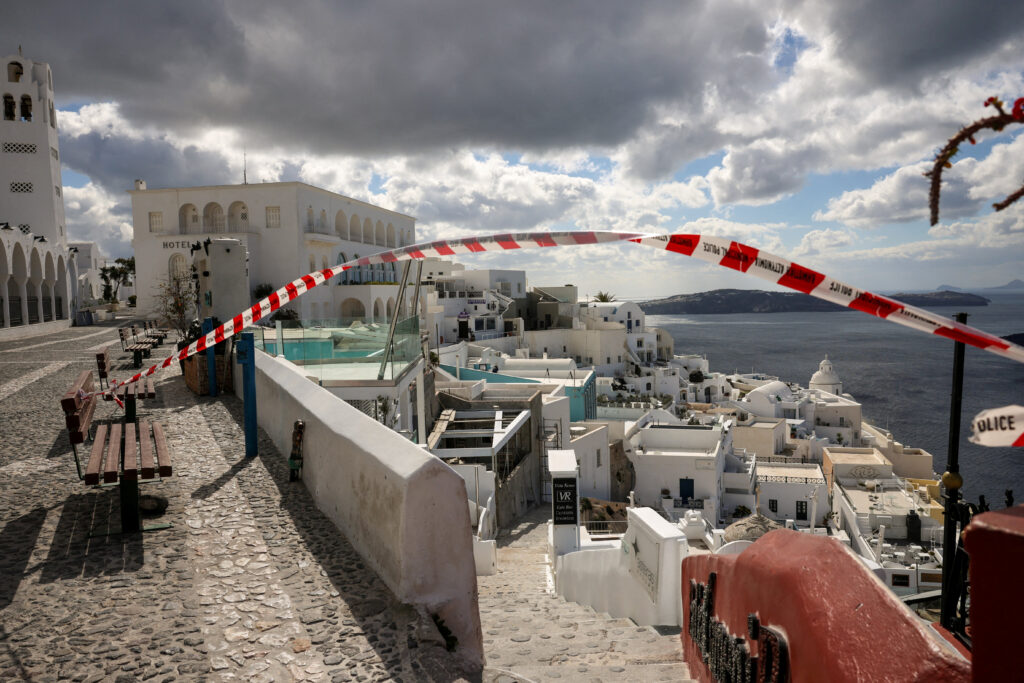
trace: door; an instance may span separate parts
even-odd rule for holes
[[[694,480],[690,478],[679,478],[679,496],[684,503],[689,499],[693,498],[694,494]]]
[[[807,501],[796,501],[796,519],[802,521],[807,521]]]
[[[469,331],[468,320],[459,320],[458,323],[459,330],[458,333],[461,340],[469,337]]]

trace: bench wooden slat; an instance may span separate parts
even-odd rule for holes
[[[84,478],[85,483],[91,485],[97,485],[99,482],[99,475],[102,464],[104,443],[107,435],[108,425],[99,425],[97,429],[87,466]]]
[[[154,384],[152,378],[145,379],[146,385],[146,389],[145,398],[150,399],[155,399],[156,393]]]
[[[103,478],[104,483],[112,483],[118,480],[121,433],[121,423],[114,423],[111,428],[110,433],[110,438],[107,449],[104,467]]]
[[[152,424],[160,477],[168,477],[172,475],[172,469],[170,455],[161,423],[154,422]]]
[[[139,427],[140,459],[141,475],[140,479],[152,479],[155,475],[154,461],[150,436],[150,426],[148,421],[144,420],[139,420]]]
[[[72,444],[79,444],[84,443],[86,435],[91,424],[96,405],[95,398],[84,405],[82,409],[76,412],[66,414],[66,424],[69,434],[69,439]]]
[[[137,461],[137,447],[135,435],[135,423],[127,422],[124,428],[124,447],[123,470],[121,477],[122,480],[138,480]]]
[[[71,387],[61,399],[61,406],[66,413],[77,411],[80,407],[82,403],[82,399],[78,396],[78,391],[81,390],[87,393],[92,392],[92,374],[91,370],[85,370],[80,373]]]

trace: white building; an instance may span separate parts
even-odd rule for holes
[[[136,261],[138,306],[143,313],[153,310],[158,284],[172,273],[187,274],[190,269],[192,244],[210,239],[227,237],[239,240],[248,252],[250,290],[264,283],[276,288],[302,275],[332,265],[415,242],[415,218],[299,182],[268,183],[182,188],[147,189],[145,181],[136,181],[136,190],[131,190]],[[389,319],[395,310],[400,270],[395,263],[359,266],[335,278],[329,286],[318,287],[291,304],[304,319],[366,318],[378,321]]]
[[[2,143],[0,171],[0,318],[4,329],[51,322],[59,327],[68,325],[77,307],[77,270],[69,256],[65,225],[52,73],[47,64],[30,60],[20,55],[12,55],[3,59],[2,87],[3,119],[0,123],[0,139]],[[20,330],[12,335],[30,334],[29,330]]]
[[[83,301],[96,300],[102,298],[102,281],[99,270],[105,265],[106,257],[95,242],[69,242],[69,249],[74,250],[74,260],[79,274],[78,279],[80,296]]]

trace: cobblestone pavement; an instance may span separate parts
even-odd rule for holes
[[[684,681],[689,678],[689,671],[682,658],[678,629],[667,630],[663,634],[653,628],[636,626],[632,621],[597,613],[591,608],[567,601],[549,591],[546,567],[548,506],[540,506],[527,513],[511,531],[498,537],[498,574],[478,578],[480,610],[488,668],[484,676],[488,682],[502,683],[520,680],[545,681]]]
[[[80,371],[95,368],[94,353],[108,341],[114,345],[115,377],[130,375],[130,356],[121,353],[112,324],[106,336],[101,326],[71,329],[42,337],[0,343],[0,385],[14,388],[0,403],[0,680],[152,681],[459,680],[461,676],[430,619],[399,603],[315,505],[301,483],[288,483],[286,461],[261,431],[259,458],[244,459],[240,401],[232,397],[200,398],[190,394],[176,370],[157,375],[157,400],[139,403],[139,416],[164,423],[173,457],[174,476],[141,489],[167,498],[170,505],[159,521],[172,522],[173,528],[139,535],[101,535],[119,528],[118,487],[85,487],[77,477],[58,401]],[[112,421],[122,416],[114,403],[99,402],[95,421]]]

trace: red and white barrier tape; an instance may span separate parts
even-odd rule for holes
[[[1024,407],[1016,404],[1004,407],[982,411],[972,421],[972,434],[969,441],[976,444],[995,447],[1024,447]]]
[[[598,231],[564,231],[558,232],[511,233],[419,244],[374,254],[311,273],[291,282],[179,352],[120,383],[114,382],[108,392],[121,385],[137,381],[171,365],[176,360],[183,360],[234,335],[315,287],[343,272],[357,266],[480,252],[582,245],[630,241],[646,246],[692,257],[755,276],[770,282],[918,330],[952,339],[1024,363],[1024,348],[978,329],[954,321],[913,306],[857,288],[775,255],[741,243],[716,237],[695,234],[655,235]]]

